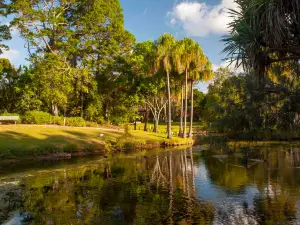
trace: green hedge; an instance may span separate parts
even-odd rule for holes
[[[66,118],[58,116],[53,116],[50,114],[46,112],[38,111],[28,111],[21,117],[22,123],[27,124],[36,124],[40,125],[45,124],[53,124],[61,126],[65,126],[82,127],[88,126],[86,127],[96,127],[99,125],[95,122],[91,122],[87,121],[80,117],[68,117]],[[1,115],[6,116],[19,116],[18,114],[10,113],[4,113]]]
[[[48,113],[40,111],[27,111],[22,118],[22,122],[26,124],[51,124],[51,122],[52,116]]]
[[[66,126],[82,127],[85,127],[86,125],[85,120],[81,117],[68,117],[70,118],[66,118]]]
[[[52,119],[51,123],[52,122],[51,124],[60,125],[60,126],[64,126],[64,118],[62,117],[57,116],[53,116]]]

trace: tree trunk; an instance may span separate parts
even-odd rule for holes
[[[188,98],[187,93],[187,89],[188,81],[187,83],[188,75],[188,71],[186,68],[185,73],[185,105],[184,120],[183,134],[183,138],[186,138],[187,128],[186,130],[187,126],[186,126],[187,124],[187,107],[188,105],[187,96]]]
[[[181,104],[180,119],[180,125],[179,136],[182,137],[183,122],[183,97],[184,87],[182,84],[181,97]]]
[[[191,82],[191,107],[190,114],[191,112],[190,119],[190,123],[189,134],[190,139],[192,136],[193,130],[192,132],[193,120],[193,112],[194,114],[193,106],[194,108],[193,103],[193,80],[189,81]]]
[[[167,107],[165,105],[164,110],[164,122],[167,123],[168,121],[167,111]]]
[[[168,99],[168,117],[167,132],[167,138],[170,139],[172,138],[171,127],[171,100],[170,85],[170,79],[169,72],[167,72],[167,87],[168,97],[167,95]]]
[[[147,131],[148,120],[149,114],[149,109],[147,104],[146,107],[146,113],[144,123],[144,131]]]
[[[52,102],[51,111],[52,109],[52,115],[54,116],[58,116],[58,107],[56,103]]]
[[[158,127],[159,119],[154,119],[154,128],[153,132],[157,133],[158,131]]]

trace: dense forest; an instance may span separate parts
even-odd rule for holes
[[[144,122],[146,131],[148,119],[154,122],[153,132],[157,132],[159,122],[166,122],[168,138],[172,137],[171,123],[178,121],[180,125],[179,136],[185,137],[192,136],[192,124],[194,120],[201,122],[203,129],[225,132],[233,136],[276,139],[297,138],[300,124],[299,64],[300,52],[300,9],[298,0],[285,1],[281,0],[250,1],[237,0],[239,11],[229,10],[234,20],[229,24],[231,32],[221,40],[225,43],[224,51],[228,56],[228,60],[237,67],[243,67],[244,72],[238,74],[228,68],[221,68],[213,72],[211,63],[199,44],[189,37],[179,41],[169,34],[163,34],[155,40],[136,43],[134,36],[124,28],[124,21],[122,9],[118,0],[53,0],[41,1],[11,0],[9,4],[0,0],[0,14],[3,16],[14,15],[10,25],[0,25],[0,48],[7,49],[1,42],[11,39],[10,28],[17,28],[26,43],[29,65],[16,68],[6,59],[0,59],[0,112],[4,115],[18,114],[23,116],[24,123],[44,123],[43,116],[52,115],[52,123],[62,124],[61,117],[71,117],[101,124],[110,123],[118,125],[125,124],[140,118]],[[207,94],[197,91],[196,84],[201,81],[212,80]]]

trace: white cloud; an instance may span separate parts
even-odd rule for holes
[[[215,64],[212,65],[213,70],[216,71],[218,68],[223,67],[228,67],[229,69],[237,74],[245,72],[244,71],[244,70],[242,66],[238,66],[240,67],[236,68],[236,63],[234,62],[230,64],[230,62],[228,61],[224,61],[226,62],[223,62],[220,64],[219,65]]]
[[[212,33],[221,34],[228,32],[228,25],[232,20],[228,13],[228,9],[233,9],[237,10],[237,4],[232,0],[222,0],[220,4],[212,6],[205,3],[205,2],[201,3],[193,1],[193,2],[188,1],[182,2],[174,6],[171,12],[168,12],[168,16],[170,20],[170,24],[173,26],[179,26],[183,28],[188,35],[195,36],[204,36],[208,35]]]
[[[13,49],[9,49],[11,50],[5,51],[4,49],[3,54],[0,54],[0,58],[6,58],[10,60],[11,61],[13,61],[19,58],[21,54],[20,53],[19,51]]]

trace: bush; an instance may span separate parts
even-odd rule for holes
[[[98,127],[98,124],[95,122],[86,121],[85,123],[87,127]]]
[[[52,119],[52,124],[61,125],[59,126],[64,126],[64,118],[62,117],[57,116],[53,116]]]
[[[107,124],[107,121],[103,118],[105,117],[98,117],[94,120],[96,120],[97,124],[101,124],[102,125]]]
[[[66,126],[82,127],[85,127],[86,126],[85,121],[82,117],[68,117],[70,118],[66,118]]]
[[[40,111],[27,111],[22,118],[22,122],[26,124],[49,124],[52,116],[48,113]]]
[[[137,150],[144,146],[146,143],[145,141],[136,139],[137,138],[129,137],[120,137],[119,139],[118,137],[115,147],[119,150]]]

